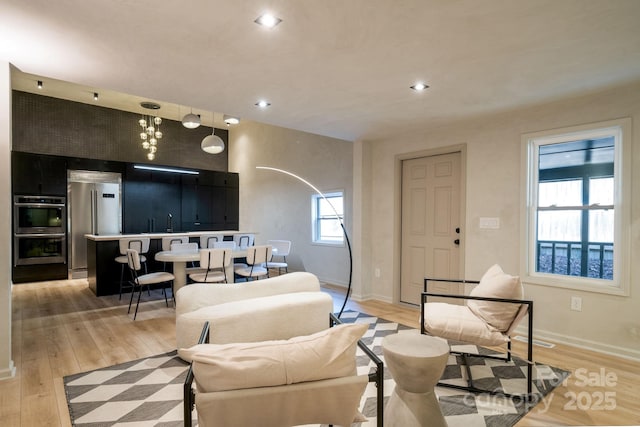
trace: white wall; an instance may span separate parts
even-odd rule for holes
[[[467,278],[479,278],[490,265],[498,261],[507,272],[518,273],[522,247],[520,239],[520,196],[522,175],[520,170],[521,134],[631,116],[634,124],[640,123],[640,83],[599,93],[514,112],[466,121],[377,141],[368,141],[364,146],[368,154],[360,157],[364,160],[370,157],[371,183],[369,194],[372,208],[365,212],[371,242],[371,256],[362,260],[362,271],[371,271],[379,267],[381,278],[371,275],[371,292],[376,298],[397,301],[400,274],[397,262],[399,258],[399,162],[396,157],[429,149],[466,144],[467,153],[466,176],[466,225],[463,229],[465,252],[464,270]],[[536,334],[540,337],[558,340],[640,359],[640,319],[637,314],[640,304],[640,267],[636,261],[631,267],[631,296],[623,297],[525,284],[526,295],[534,299]],[[640,260],[640,196],[640,131],[636,127],[633,136],[633,163],[632,192],[631,235],[632,247],[631,260]],[[500,230],[478,229],[478,217],[500,217]],[[582,296],[583,312],[569,311],[571,295]]]
[[[0,239],[5,242],[11,242],[11,167],[10,162],[11,140],[11,78],[10,63],[0,61],[0,154],[0,170]],[[12,377],[16,374],[12,359],[11,348],[11,285],[11,243],[0,246],[0,379]]]
[[[291,270],[312,272],[322,280],[333,284],[344,285],[348,283],[349,271],[348,252],[346,247],[330,247],[311,244],[311,196],[316,193],[306,185],[292,177],[272,171],[257,170],[255,166],[267,166],[286,170],[302,177],[322,191],[344,190],[346,202],[345,223],[350,235],[353,229],[351,205],[353,199],[352,152],[352,143],[345,141],[248,121],[244,121],[229,130],[229,171],[240,173],[240,230],[257,231],[256,244],[264,243],[269,239],[284,239],[292,241],[292,250],[288,260]]]

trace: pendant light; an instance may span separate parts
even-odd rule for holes
[[[224,151],[225,145],[223,140],[219,136],[215,135],[215,112],[213,115],[214,121],[212,125],[212,130],[213,128],[212,134],[207,136],[202,140],[201,145],[201,149],[207,153],[212,154],[218,154]]]
[[[201,120],[199,116],[195,114],[193,114],[192,110],[192,108],[190,113],[185,115],[182,120],[182,123],[184,127],[190,129],[194,129],[200,126],[201,122]]]

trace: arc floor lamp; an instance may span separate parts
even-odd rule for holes
[[[337,317],[340,318],[344,310],[351,292],[352,282],[353,262],[352,255],[352,251],[348,234],[343,222],[334,206],[332,204],[318,188],[305,179],[291,172],[281,169],[263,166],[256,166],[256,169],[268,170],[284,174],[293,177],[311,188],[330,205],[336,218],[339,222],[343,232],[348,249],[349,257],[349,277],[347,289],[344,301]]]

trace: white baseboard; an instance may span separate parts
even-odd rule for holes
[[[0,380],[10,379],[15,377],[16,371],[15,365],[14,364],[12,360],[11,362],[10,360],[8,368],[0,369]]]
[[[534,339],[545,340],[568,345],[575,347],[593,351],[635,361],[640,361],[640,351],[632,348],[616,346],[576,337],[543,330],[535,329]],[[526,336],[527,331],[526,327],[519,326],[515,332]]]

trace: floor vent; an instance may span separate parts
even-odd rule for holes
[[[543,341],[534,339],[532,344],[539,346],[547,348],[554,348],[555,344],[550,343]],[[525,342],[527,342],[527,337],[517,335],[514,339],[518,341]]]

